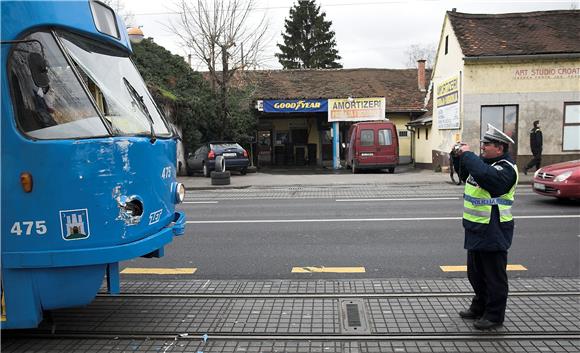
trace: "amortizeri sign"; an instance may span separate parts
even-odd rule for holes
[[[328,113],[328,121],[331,122],[348,121],[352,122],[361,121],[385,120],[386,101],[385,97],[372,97],[370,98],[358,98],[336,99],[329,99],[328,104],[329,108]]]
[[[292,113],[317,112],[327,112],[327,100],[301,99],[297,99],[295,100],[263,100],[263,111],[269,113]]]

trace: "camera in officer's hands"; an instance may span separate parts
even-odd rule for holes
[[[456,142],[458,143],[454,144],[450,153],[450,154],[452,157],[456,157],[459,156],[460,150],[463,144],[462,142]]]

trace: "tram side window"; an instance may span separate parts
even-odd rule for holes
[[[102,136],[107,136],[108,132],[65,58],[51,33],[45,32],[36,32],[24,38],[27,42],[18,43],[12,51],[10,59],[10,73],[12,93],[18,127],[27,135],[34,138],[45,139],[84,138]],[[38,68],[38,62],[35,70],[34,56],[45,59],[46,67],[39,70],[46,70],[48,86],[38,86],[39,82],[33,78]]]

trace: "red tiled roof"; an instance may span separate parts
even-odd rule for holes
[[[251,95],[256,99],[316,99],[374,97],[386,97],[386,112],[422,112],[426,92],[418,90],[417,75],[417,69],[307,69],[305,70],[270,70],[244,71],[244,78],[255,85],[255,92]],[[427,81],[430,76],[430,70],[426,70]],[[428,87],[428,80],[425,87]]]
[[[543,11],[523,13],[493,14],[470,14],[448,11],[447,14],[465,56],[529,55],[534,54],[547,54],[580,53],[580,10],[559,10],[557,11]]]

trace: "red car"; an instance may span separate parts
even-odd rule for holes
[[[550,165],[540,168],[534,175],[532,188],[535,193],[546,196],[551,196],[559,198],[580,199],[580,160],[574,160]]]

